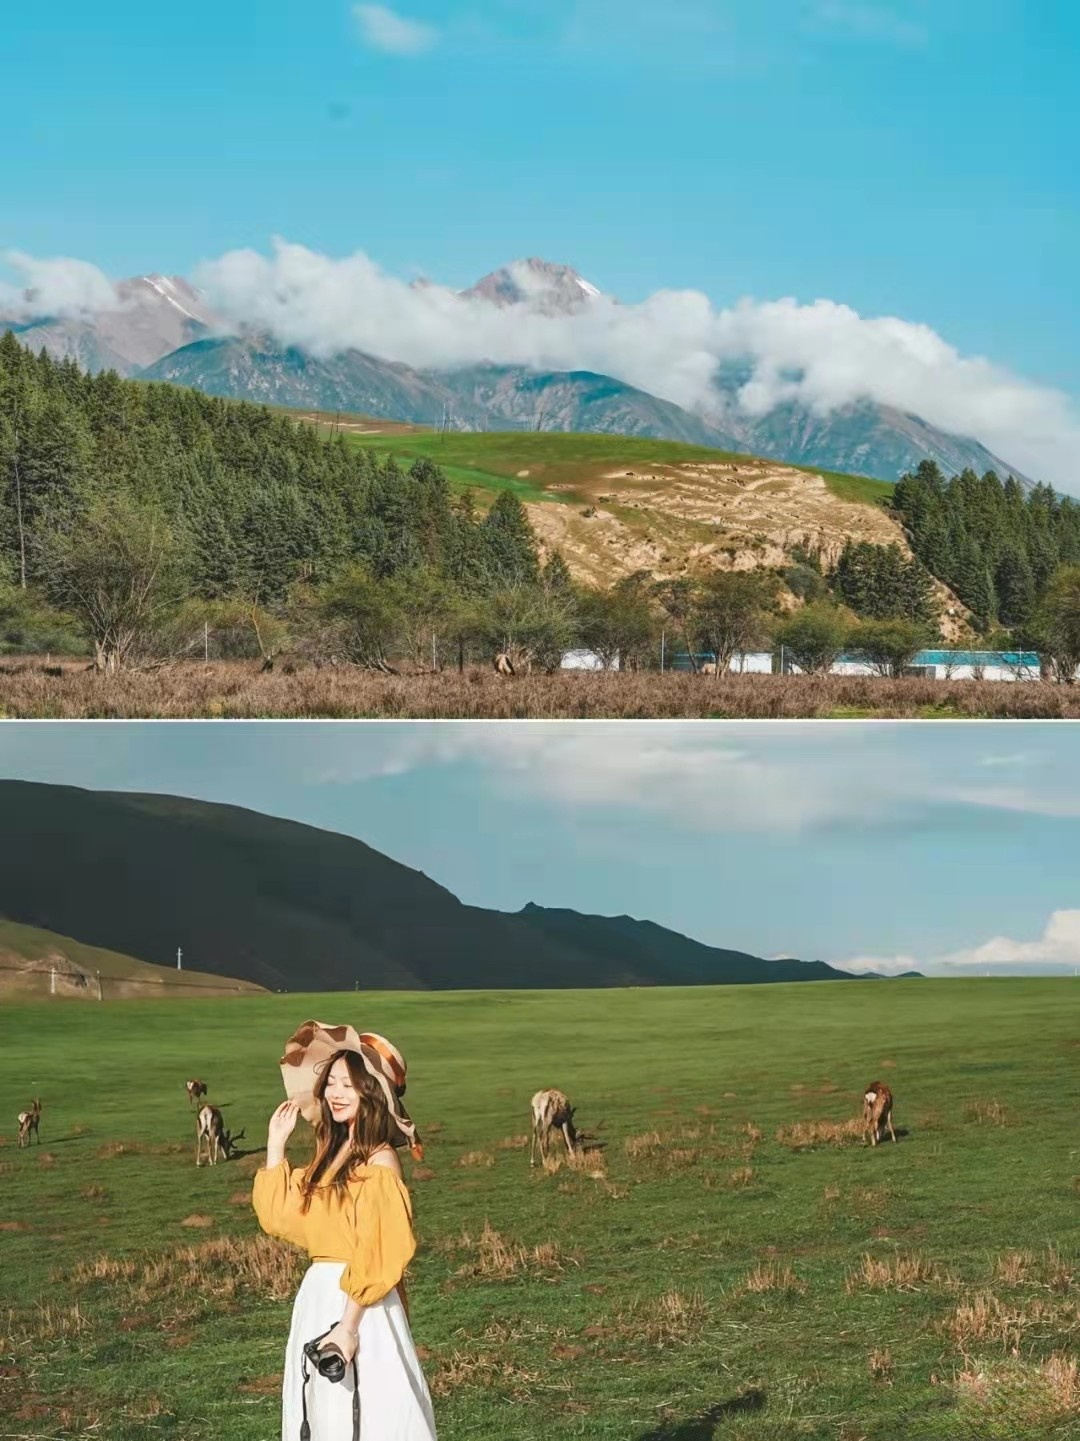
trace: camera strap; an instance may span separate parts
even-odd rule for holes
[[[302,1404],[302,1419],[300,1431],[300,1441],[311,1441],[311,1431],[307,1406],[307,1387],[311,1376],[308,1366],[308,1359],[305,1352],[301,1350],[302,1382],[301,1400]],[[353,1381],[354,1385],[352,1400],[352,1441],[360,1441],[360,1410],[358,1364],[355,1353],[352,1360]],[[330,1334],[329,1330],[314,1338],[317,1342]]]

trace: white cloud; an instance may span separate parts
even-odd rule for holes
[[[888,957],[861,956],[834,962],[844,970],[874,970],[886,975],[894,975],[903,970],[917,969],[928,975],[954,976],[984,973],[1001,975],[1034,974],[1067,974],[1080,967],[1080,909],[1063,909],[1051,913],[1041,936],[1033,940],[1016,940],[1006,936],[997,936],[972,947],[921,959],[907,955]]]
[[[359,4],[354,7],[354,13],[364,40],[369,47],[391,54],[406,56],[416,55],[430,49],[436,42],[438,34],[434,27],[421,22],[406,19],[387,7],[377,4]]]
[[[884,976],[894,976],[914,970],[925,971],[924,965],[913,956],[907,955],[898,955],[891,957],[859,956],[846,960],[829,962],[843,970],[857,974],[863,972],[875,972]]]
[[[953,952],[940,958],[940,963],[951,968],[1054,966],[1072,967],[1080,965],[1080,909],[1064,909],[1052,912],[1041,937],[1030,941],[1019,941],[1003,936],[994,937],[970,949]]]
[[[1028,382],[982,357],[964,356],[928,326],[893,317],[865,317],[835,300],[745,300],[718,310],[702,292],[661,290],[639,304],[619,305],[603,296],[573,315],[554,317],[501,308],[432,283],[418,288],[384,272],[362,251],[338,260],[278,239],[267,256],[252,250],[233,251],[199,269],[197,281],[231,324],[259,327],[324,357],[352,347],[417,367],[455,367],[487,361],[546,369],[589,369],[608,374],[724,423],[723,404],[713,384],[717,368],[723,361],[746,360],[753,374],[738,396],[736,416],[759,416],[781,401],[797,401],[821,416],[864,398],[914,413],[950,432],[977,438],[1022,470],[1068,489],[1077,489],[1080,417],[1066,394]]]
[[[14,250],[0,252],[0,263],[16,273],[20,283],[0,281],[0,315],[18,321],[47,315],[59,318],[80,318],[118,306],[117,292],[102,271],[90,263],[70,258],[39,259]]]
[[[885,776],[877,764],[867,764],[855,784],[838,785],[838,768],[857,765],[855,744],[831,755],[812,728],[786,732],[791,745],[754,745],[752,728],[734,741],[719,738],[709,727],[677,722],[641,723],[630,728],[619,722],[566,723],[518,722],[514,726],[452,723],[412,728],[388,738],[388,746],[327,755],[325,748],[305,776],[324,782],[359,781],[436,766],[470,765],[483,771],[486,785],[501,796],[541,800],[565,809],[651,812],[676,817],[689,828],[796,835],[826,825],[861,820],[868,824],[895,811],[895,770]]]
[[[306,780],[317,783],[359,782],[431,768],[467,765],[481,774],[483,787],[501,797],[525,799],[584,813],[595,811],[664,814],[695,830],[795,836],[833,828],[852,830],[902,829],[928,817],[978,808],[1009,814],[1080,814],[1066,777],[1048,775],[1045,789],[1019,784],[969,796],[964,775],[978,773],[982,756],[950,750],[947,756],[898,743],[886,730],[824,727],[817,723],[742,723],[717,730],[706,723],[643,722],[629,728],[620,722],[520,722],[513,725],[448,722],[428,727],[396,727],[361,747],[349,741],[339,746],[331,729],[311,763],[301,766]],[[946,766],[953,783],[941,780]]]

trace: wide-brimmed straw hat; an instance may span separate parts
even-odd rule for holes
[[[381,1087],[397,1133],[392,1139],[395,1146],[409,1148],[416,1159],[422,1159],[423,1149],[415,1127],[402,1101],[406,1087],[406,1063],[400,1052],[385,1038],[374,1033],[359,1033],[351,1026],[333,1026],[309,1019],[288,1039],[280,1065],[288,1098],[298,1103],[302,1115],[314,1126],[321,1117],[320,1103],[315,1096],[315,1089],[335,1053],[346,1049],[359,1055],[365,1068]]]

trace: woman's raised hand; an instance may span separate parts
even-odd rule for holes
[[[295,1128],[300,1112],[298,1102],[287,1100],[279,1105],[271,1115],[268,1128],[268,1163],[276,1152],[279,1161],[283,1155],[285,1144]]]

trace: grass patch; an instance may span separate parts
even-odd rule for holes
[[[279,1384],[291,1302],[305,1258],[260,1233],[247,1203],[265,1121],[280,1098],[280,1043],[306,1014],[359,1019],[397,1041],[410,1060],[409,1103],[425,1141],[425,1166],[406,1161],[421,1243],[408,1286],[412,1323],[436,1402],[440,1436],[485,1441],[887,1441],[1065,1441],[1078,1333],[1072,1081],[1076,1058],[1072,979],[921,982],[892,992],[885,1012],[876,986],[782,986],[564,993],[442,993],[340,997],[291,995],[188,1000],[179,1026],[175,1001],[56,1003],[14,1000],[0,1008],[0,1089],[18,1110],[29,1076],[38,1076],[56,1167],[42,1169],[34,1152],[5,1148],[0,1224],[0,1430],[47,1441],[265,1441],[279,1426]],[[605,1140],[547,1173],[530,1166],[522,1122],[538,1085],[561,1085]],[[246,1155],[196,1170],[183,1078],[204,1073],[231,1122],[247,1128]],[[863,1085],[889,1058],[901,1140],[875,1149],[853,1142]],[[1011,1124],[967,1119],[966,1103],[1004,1107]],[[497,1058],[498,1087],[469,1060],[479,1053]],[[551,1036],[567,1038],[553,1076]],[[993,1096],[978,1089],[993,1065]]]

